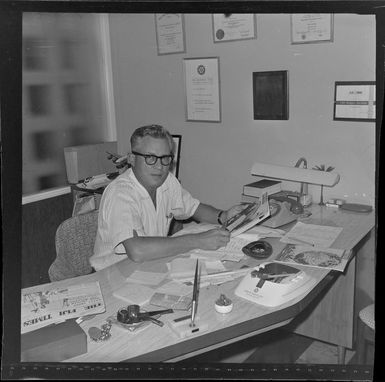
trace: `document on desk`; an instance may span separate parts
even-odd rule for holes
[[[294,227],[282,237],[280,241],[284,243],[294,244],[311,245],[318,246],[324,248],[329,248],[334,242],[343,229],[342,227],[328,226],[312,224],[308,224],[300,222],[297,222]]]
[[[177,310],[187,310],[191,307],[192,297],[193,287],[177,281],[173,280],[157,288],[149,303],[152,305]]]
[[[141,306],[149,302],[155,291],[155,290],[151,288],[144,285],[131,283],[127,282],[119,288],[113,292],[113,296],[131,304],[135,304]]]
[[[200,262],[200,273],[199,277],[200,281],[200,287],[206,286],[211,284],[214,285],[219,285],[225,282],[232,281],[238,277],[239,277],[247,272],[247,268],[233,271],[228,271],[220,261],[206,261],[208,260]],[[189,287],[192,283],[194,278],[196,260],[191,258],[178,258],[167,264],[167,265],[170,270],[169,275],[174,281],[186,283]]]
[[[187,278],[193,278],[195,272],[196,260],[189,258],[177,258],[166,264],[169,270],[169,277],[174,280],[183,280]],[[200,265],[200,275],[207,274],[206,266],[203,261]]]
[[[42,286],[41,290],[36,290],[32,292],[21,291],[21,334],[22,334],[56,323],[62,322],[68,319],[105,312],[105,306],[99,283],[100,282],[90,282],[92,283],[77,284],[62,288],[52,287],[52,284]]]
[[[190,257],[193,258],[201,258],[207,260],[213,260],[228,261],[239,262],[245,256],[241,249],[251,241],[259,240],[260,237],[257,235],[253,235],[253,240],[243,238],[241,233],[241,235],[235,237],[231,237],[230,240],[226,246],[214,251],[197,249],[191,252]]]
[[[175,295],[186,296],[190,294],[192,294],[193,291],[192,286],[189,286],[181,282],[175,281],[176,280],[172,280],[158,287],[155,291],[158,293],[170,294]]]
[[[167,274],[167,273],[148,272],[137,270],[136,269],[126,280],[129,282],[147,285],[153,286],[157,286],[158,285],[166,278]]]

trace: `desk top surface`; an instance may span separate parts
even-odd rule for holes
[[[111,329],[111,338],[104,342],[95,342],[88,339],[88,353],[67,360],[64,362],[104,362],[135,361],[156,362],[175,359],[186,354],[191,354],[205,348],[214,347],[221,343],[231,342],[249,335],[269,330],[287,323],[302,311],[315,296],[320,293],[331,279],[329,270],[306,267],[306,272],[318,280],[317,285],[306,294],[276,308],[271,308],[258,305],[238,297],[233,293],[242,278],[216,286],[212,285],[200,289],[197,313],[201,321],[208,324],[208,330],[189,339],[179,339],[166,324],[162,327],[152,324],[148,325],[144,330],[137,332],[130,332],[115,325]],[[86,333],[91,326],[101,327],[105,320],[127,304],[122,300],[116,298],[111,294],[126,282],[126,278],[136,270],[159,272],[167,272],[166,263],[170,262],[175,256],[139,264],[127,259],[103,270],[89,275],[61,281],[51,284],[57,286],[67,286],[72,284],[99,281],[107,311],[81,323],[81,326]],[[358,243],[375,226],[375,213],[364,214],[337,210],[314,205],[309,209],[312,213],[311,224],[322,224],[339,226],[344,228],[334,243],[333,248],[353,249]],[[233,301],[234,307],[231,313],[223,315],[215,311],[214,304],[222,292]],[[226,269],[237,269],[245,265],[253,267],[261,262],[246,256],[238,263],[226,262]],[[273,253],[268,260],[274,259],[285,245],[276,238],[268,238],[273,247]],[[187,314],[187,311],[177,311],[172,314],[163,315],[160,319],[164,322]],[[32,291],[42,286],[35,286],[25,290]],[[148,306],[152,310],[163,309],[158,307]],[[288,229],[293,225],[288,225],[284,229]]]

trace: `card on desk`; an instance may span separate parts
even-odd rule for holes
[[[146,285],[155,286],[159,284],[164,280],[168,273],[148,272],[139,270],[135,270],[127,279],[127,281],[134,283],[136,283]]]
[[[155,293],[150,300],[150,304],[153,305],[158,306],[175,310],[189,310],[191,306],[192,302],[192,298],[188,296],[184,296],[171,294],[161,293]]]
[[[168,263],[169,269],[169,276],[173,279],[180,279],[192,277],[194,276],[196,263],[196,259],[186,258],[177,258]],[[200,275],[207,274],[205,263],[200,263]]]

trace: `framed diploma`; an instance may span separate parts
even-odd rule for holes
[[[292,44],[299,44],[319,42],[333,42],[333,14],[291,14],[291,40]]]
[[[256,19],[254,14],[213,14],[212,17],[213,31],[214,43],[221,42],[241,40],[250,39],[256,39]]]
[[[288,80],[287,71],[268,71],[266,72],[253,72],[253,102],[254,120],[288,120]]]
[[[157,51],[158,55],[172,54],[177,53],[185,53],[185,40],[184,19],[184,15],[179,13],[174,14],[155,14],[156,37],[157,45]]]
[[[220,80],[219,75],[219,57],[210,57],[208,58],[191,58],[183,60],[184,66],[186,101],[186,121],[221,122]]]
[[[374,122],[376,118],[376,87],[374,81],[363,81],[359,82],[335,82],[334,111],[334,120],[349,121],[363,121]]]

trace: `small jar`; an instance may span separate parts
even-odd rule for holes
[[[219,299],[215,301],[215,309],[218,313],[225,314],[231,312],[233,308],[233,304],[231,300],[227,298],[224,294],[221,294]]]

